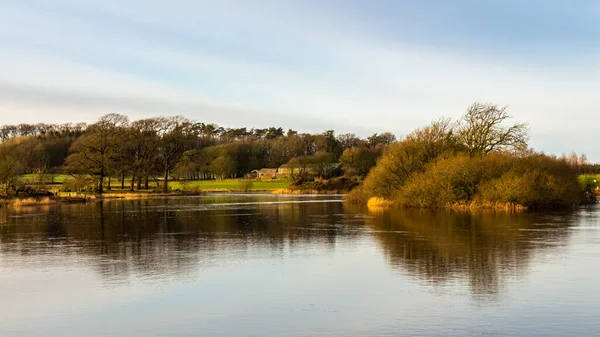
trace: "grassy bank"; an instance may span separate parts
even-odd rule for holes
[[[291,180],[285,179],[260,180],[238,179],[225,179],[223,180],[177,181],[179,180],[169,181],[169,189],[172,191],[272,191],[288,188],[291,184]],[[62,185],[74,180],[72,176],[64,174],[46,174],[42,176],[31,174],[22,175],[19,179],[23,184],[39,186],[45,184],[56,186],[51,189],[56,190],[66,191]],[[113,177],[112,182],[112,190],[121,193],[129,192],[129,186],[131,186],[131,178],[125,179],[125,190],[121,189],[121,181]],[[152,181],[149,190],[137,190],[130,193],[143,193],[147,194],[154,190],[160,190],[162,187],[162,181]],[[105,179],[105,188],[109,179]]]
[[[196,195],[213,192],[255,192],[278,193],[289,188],[292,182],[286,179],[260,180],[236,179],[193,181],[169,181],[169,192],[163,193],[161,181],[153,181],[148,189],[136,190],[132,191],[128,188],[121,189],[120,181],[112,180],[112,189],[106,190],[102,195],[98,195],[89,189],[72,191],[72,176],[59,174],[55,175],[47,174],[42,177],[32,174],[19,177],[22,190],[18,193],[13,192],[8,195],[0,196],[0,207],[23,207],[49,205],[64,203],[78,203],[110,199],[136,199],[140,198]],[[126,179],[126,186],[131,186],[131,179]]]
[[[245,192],[245,191],[262,192],[269,192],[288,188],[292,181],[285,179],[261,180],[233,179],[225,179],[223,180],[184,181],[174,181],[169,183],[170,189],[174,191],[187,191],[192,192],[197,191],[201,192],[218,191]]]
[[[89,195],[80,195],[76,196],[62,195],[57,195],[50,197],[27,197],[19,198],[17,197],[0,199],[0,207],[21,208],[27,207],[44,206],[54,205],[58,204],[81,203],[91,202],[97,199],[95,196]]]

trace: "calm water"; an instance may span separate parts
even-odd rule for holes
[[[371,212],[341,204],[339,196],[210,195],[204,197],[123,201],[14,210],[0,209],[0,336],[360,336],[600,336],[600,207],[583,208],[575,212],[517,215],[496,215],[488,213],[467,216],[444,212],[402,211]]]

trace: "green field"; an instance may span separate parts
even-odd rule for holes
[[[193,191],[212,190],[243,191],[271,191],[281,189],[285,189],[290,186],[291,181],[286,179],[260,180],[230,179],[221,180],[184,181],[170,181],[169,186],[171,190]],[[72,179],[71,175],[59,174],[47,174],[43,176],[44,183],[49,184],[62,184],[67,180]],[[29,183],[38,183],[40,176],[33,174],[21,175],[21,181]],[[120,181],[113,179],[113,189],[120,187]],[[126,179],[126,186],[130,186],[131,180]],[[156,187],[156,182],[151,182],[151,188]]]
[[[292,181],[286,179],[262,180],[227,179],[225,180],[215,180],[193,181],[182,182],[180,181],[173,181],[169,183],[169,187],[173,190],[186,190],[190,191],[197,190],[216,190],[239,191],[249,190],[250,191],[271,191],[281,189],[285,189],[289,187]]]
[[[589,185],[591,186],[598,187],[600,183],[600,175],[581,175],[577,178],[582,187],[583,186]]]
[[[63,184],[66,179],[73,178],[69,175],[65,174],[47,174],[43,175],[43,181],[44,183],[48,183]],[[39,182],[40,178],[40,176],[36,174],[25,174],[27,175],[21,175],[20,180],[27,183],[35,183]]]

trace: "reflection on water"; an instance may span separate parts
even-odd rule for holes
[[[567,243],[570,225],[573,220],[569,214],[551,214],[547,215],[495,213],[491,212],[468,213],[444,211],[434,212],[414,209],[405,210],[371,211],[374,216],[366,220],[390,264],[405,271],[407,275],[414,276],[435,284],[463,278],[467,280],[471,290],[477,298],[490,300],[500,290],[504,278],[511,278],[525,273],[534,253],[563,246]]]
[[[293,251],[295,247],[310,242],[333,249],[337,235],[353,236],[355,232],[345,230],[344,224],[357,225],[361,222],[344,220],[339,196],[292,198],[284,196],[244,196],[215,195],[201,198],[132,200],[87,204],[64,205],[60,207],[24,209],[14,212],[2,210],[3,225],[0,229],[0,251],[5,255],[10,254],[12,263],[20,263],[45,265],[47,256],[70,256],[74,254],[85,257],[98,259],[96,266],[101,275],[111,282],[128,281],[133,276],[153,275],[157,278],[185,277],[188,273],[196,271],[199,264],[214,262],[216,256],[227,254],[233,259],[249,254],[254,250],[263,250],[274,256],[281,255],[284,248]]]
[[[23,307],[22,314],[0,306],[0,335],[34,336],[41,333],[28,317],[34,314],[40,329],[52,314],[25,309],[39,304],[39,293],[52,293],[77,307],[93,300],[93,293],[103,293],[106,309],[100,311],[111,320],[119,317],[123,299],[145,286],[150,287],[156,303],[145,306],[159,310],[177,310],[184,305],[181,298],[164,295],[189,283],[185,295],[195,299],[194,311],[199,315],[180,321],[166,318],[150,332],[115,323],[114,330],[98,330],[96,319],[66,307],[60,317],[85,315],[69,323],[79,327],[81,333],[111,334],[120,336],[147,335],[255,335],[260,336],[303,335],[450,335],[450,325],[458,336],[466,332],[511,335],[506,326],[497,331],[489,326],[473,326],[469,317],[475,314],[479,305],[500,305],[516,294],[524,299],[533,293],[519,291],[574,251],[583,254],[577,243],[582,241],[598,261],[600,257],[588,240],[597,240],[597,210],[593,208],[570,213],[527,214],[463,213],[404,210],[371,211],[342,204],[338,196],[209,195],[186,198],[108,201],[101,203],[52,206],[14,210],[0,208],[0,301]],[[67,330],[57,322],[53,329],[45,330],[48,335],[64,335]],[[247,310],[218,307],[230,297],[236,307],[247,305]],[[595,321],[579,322],[579,329],[596,328]],[[597,300],[584,305],[586,310],[600,307]],[[129,305],[139,305],[146,297],[130,299]],[[82,290],[75,296],[65,290],[70,286]],[[537,328],[529,332],[548,335],[549,331]],[[249,299],[246,286],[259,293]],[[518,310],[502,314],[517,319]],[[572,332],[570,325],[553,331]],[[556,278],[556,285],[574,281]],[[33,286],[48,278],[42,289]],[[207,301],[206,289],[210,289],[212,301]],[[435,319],[440,326],[427,324]],[[587,282],[578,289],[589,289]],[[554,294],[554,301],[565,300]],[[212,330],[199,333],[200,327]],[[180,330],[167,328],[176,324]],[[299,318],[304,325],[295,326]]]

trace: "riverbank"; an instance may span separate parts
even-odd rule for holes
[[[95,202],[100,200],[121,199],[136,199],[170,197],[195,196],[213,193],[255,193],[300,195],[301,194],[344,194],[346,202],[355,203],[363,203],[352,200],[353,194],[348,192],[359,184],[357,180],[342,177],[328,180],[318,180],[297,184],[287,179],[260,180],[240,179],[210,180],[198,181],[173,181],[169,183],[171,192],[165,193],[156,186],[150,190],[113,189],[100,195],[89,192],[76,193],[62,191],[64,181],[69,179],[64,175],[49,177],[46,184],[38,187],[49,189],[55,196],[38,196],[0,197],[0,207],[21,207],[51,205],[56,204]],[[468,203],[455,203],[444,208],[460,210],[489,209],[515,211],[523,211],[529,209],[526,206],[514,203],[485,203],[472,202]],[[600,190],[597,183],[600,179],[600,176],[592,175],[581,175],[578,179],[581,186],[588,188],[593,196],[600,196]],[[406,206],[397,204],[393,201],[382,198],[372,198],[365,202],[370,207],[382,208],[399,207]],[[28,181],[33,177],[27,177]]]
[[[59,204],[64,204],[83,203],[92,202],[98,199],[96,196],[90,195],[69,196],[65,196],[55,195],[57,196],[35,197],[4,197],[0,198],[0,207],[7,207],[16,208],[36,206],[45,206]]]
[[[194,196],[204,195],[214,193],[287,194],[297,195],[302,194],[344,194],[347,190],[316,189],[314,185],[301,185],[304,187],[293,186],[291,181],[282,179],[261,181],[259,180],[227,179],[229,180],[197,181],[190,181],[186,182],[176,181],[170,183],[170,192],[165,193],[158,189],[146,190],[112,189],[101,194],[97,194],[90,192],[73,192],[61,191],[59,186],[54,185],[52,192],[46,190],[42,192],[55,194],[51,196],[37,196],[22,194],[18,196],[6,196],[0,197],[0,207],[20,208],[25,207],[46,206],[60,204],[66,204],[96,202],[104,200],[123,199],[129,200],[134,199],[160,198]]]

